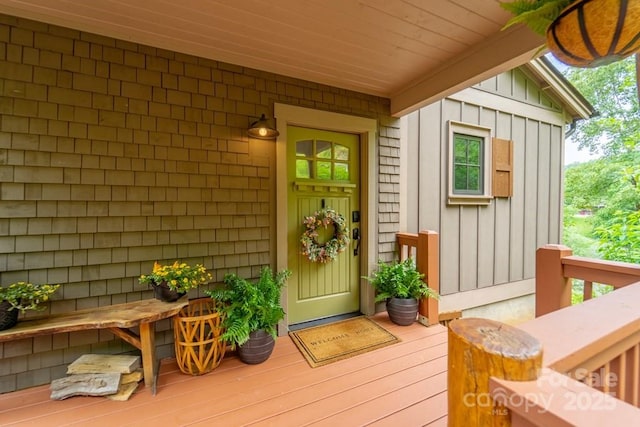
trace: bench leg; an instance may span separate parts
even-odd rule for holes
[[[150,322],[146,323],[141,323],[139,328],[140,332],[141,349],[145,386],[153,388],[151,393],[155,395],[156,390],[157,372],[158,370],[155,343],[155,322]]]

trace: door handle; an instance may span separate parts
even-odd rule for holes
[[[352,238],[356,243],[353,253],[354,253],[354,256],[357,256],[359,252],[360,238],[360,233],[359,228],[354,228],[352,231]]]

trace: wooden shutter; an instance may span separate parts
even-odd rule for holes
[[[493,197],[511,197],[513,194],[513,141],[496,138],[492,138],[492,162],[493,166],[492,189],[492,193]]]

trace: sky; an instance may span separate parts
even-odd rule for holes
[[[578,143],[571,140],[571,138],[567,138],[565,142],[565,166],[576,162],[581,163],[598,158],[597,156],[590,154],[588,150],[578,150]],[[552,54],[549,53],[545,55],[547,59],[549,59],[556,68],[561,72],[567,68],[567,66],[561,62],[556,59]]]
[[[578,150],[578,143],[571,140],[571,138],[567,138],[565,142],[565,157],[564,161],[565,165],[567,165],[578,162],[580,163],[584,162],[598,158],[597,156],[590,154],[588,150]]]

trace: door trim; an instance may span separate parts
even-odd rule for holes
[[[378,236],[375,231],[378,213],[376,208],[377,178],[377,120],[373,119],[332,112],[317,110],[284,104],[274,103],[274,115],[279,133],[276,143],[276,269],[280,270],[288,267],[287,227],[288,221],[286,157],[287,131],[288,126],[292,125],[324,130],[358,134],[360,138],[360,154],[361,224],[362,240],[360,245],[362,252],[360,270],[365,275],[375,267],[377,258]],[[360,309],[365,314],[370,315],[375,313],[374,293],[372,288],[366,281],[360,280]],[[288,321],[285,314],[285,318],[279,325],[279,334],[286,334]],[[284,294],[281,299],[286,314],[288,308],[287,298]]]

